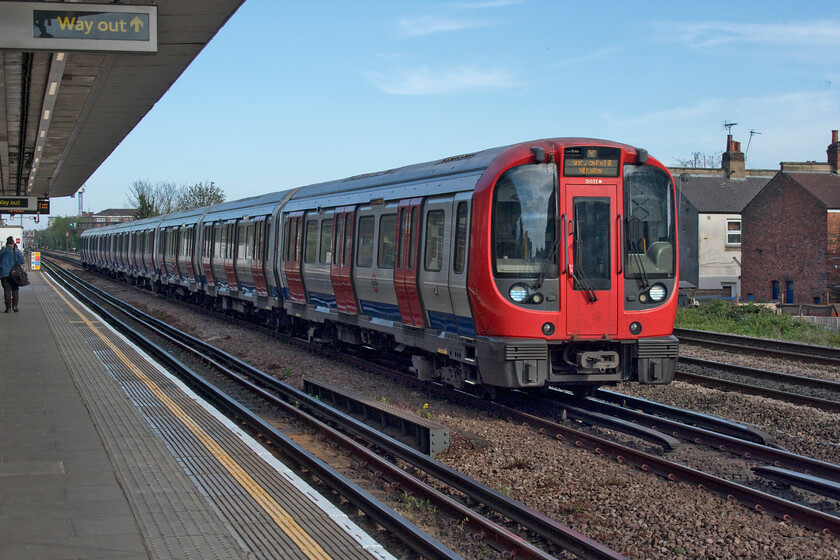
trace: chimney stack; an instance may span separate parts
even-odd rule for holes
[[[745,159],[744,155],[740,150],[740,142],[734,142],[730,133],[727,137],[727,149],[722,156],[722,168],[728,178],[742,178],[746,177],[745,166]]]
[[[838,141],[838,130],[832,130],[832,143],[828,146],[827,150],[828,162],[833,173],[838,174],[838,159],[840,159],[840,141]]]

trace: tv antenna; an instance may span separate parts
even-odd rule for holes
[[[731,122],[727,120],[724,120],[721,126],[727,130],[727,134],[731,134],[731,128],[739,124],[736,122]]]
[[[747,149],[745,153],[745,159],[748,154],[751,141],[751,140],[754,135],[759,135],[763,133],[757,131],[751,128],[750,133],[750,137],[749,137]]]

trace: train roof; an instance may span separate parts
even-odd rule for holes
[[[395,199],[434,194],[436,185],[442,191],[449,192],[472,189],[484,171],[497,156],[508,147],[505,146],[418,164],[301,187],[291,198],[289,209],[294,209],[296,201],[318,199],[322,206],[328,207],[365,202],[371,198],[384,198]],[[422,193],[412,193],[421,185],[425,188]],[[354,194],[361,194],[361,200],[355,200]],[[369,196],[372,191],[378,193],[373,197]]]
[[[215,205],[208,210],[204,219],[205,222],[214,221],[223,221],[241,218],[246,215],[251,217],[271,215],[293,190],[286,190],[233,201],[225,202]]]
[[[197,208],[165,215],[161,221],[159,227],[163,228],[167,227],[178,226],[193,225],[199,222],[202,218],[212,206],[206,206]]]

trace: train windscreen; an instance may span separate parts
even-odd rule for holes
[[[631,166],[627,165],[624,174],[624,209],[626,264],[626,276],[632,278],[666,278],[675,276],[675,241],[676,233],[673,212],[674,207],[672,182],[666,172],[651,166]]]
[[[557,275],[555,243],[556,239],[556,189],[557,182],[556,167],[552,164],[532,164],[515,167],[503,173],[496,184],[493,203],[493,241],[495,274],[500,277],[536,277],[543,274],[553,278]]]

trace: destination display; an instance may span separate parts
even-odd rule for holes
[[[564,149],[564,160],[563,175],[567,177],[618,177],[620,172],[620,158],[621,152],[620,148],[600,147],[572,147]]]

